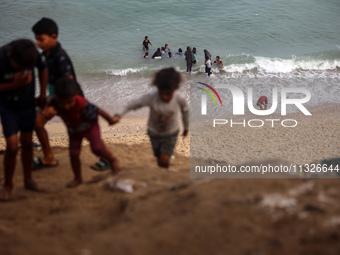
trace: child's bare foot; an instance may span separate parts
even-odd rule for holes
[[[66,185],[66,187],[71,188],[73,188],[81,184],[82,182],[82,180],[80,179],[73,179],[73,180],[68,182]]]
[[[28,180],[30,181],[25,181],[25,185],[24,183],[25,189],[26,189],[34,191],[41,192],[45,190],[41,188],[40,188],[34,180]]]
[[[7,201],[9,200],[12,188],[13,187],[4,186],[0,194],[0,201]]]
[[[119,160],[115,158],[114,160],[110,162],[110,166],[112,170],[112,173],[116,173],[115,174],[121,171],[121,168]]]

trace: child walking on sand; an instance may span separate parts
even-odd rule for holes
[[[39,103],[43,104],[45,101],[47,78],[47,71],[46,64],[40,56],[33,42],[27,39],[21,39],[15,41],[0,48],[0,111],[1,121],[6,142],[6,149],[4,157],[4,178],[5,180],[2,192],[0,194],[0,200],[5,201],[9,199],[13,186],[13,179],[16,163],[16,156],[19,150],[19,141],[22,148],[21,157],[21,161],[23,166],[24,178],[24,185],[26,189],[38,191],[41,190],[34,181],[32,177],[32,162],[33,158],[32,139],[32,135],[34,128],[36,114],[35,105],[35,82],[34,67],[37,67],[39,71],[40,91]],[[20,130],[20,138],[18,133]]]
[[[115,123],[112,117],[106,112],[94,105],[90,103],[83,97],[78,94],[76,82],[72,79],[65,77],[57,81],[55,85],[55,95],[50,101],[49,105],[54,107],[67,127],[69,135],[69,146],[72,169],[75,176],[73,180],[67,183],[67,187],[75,187],[82,183],[80,155],[81,145],[83,138],[86,138],[90,143],[91,149],[94,154],[103,158],[108,162],[113,172],[118,172],[121,170],[118,159],[114,157],[110,150],[106,147],[101,139],[100,131],[98,123],[98,114],[108,121],[110,125]]]
[[[189,123],[189,108],[185,98],[176,90],[179,88],[181,81],[181,75],[173,68],[166,68],[157,72],[151,85],[157,86],[157,90],[143,96],[127,105],[114,116],[114,121],[119,121],[121,117],[131,110],[135,110],[142,107],[146,106],[150,108],[150,113],[148,123],[148,134],[150,138],[154,154],[160,167],[168,168],[171,156],[175,147],[179,130],[178,120],[180,111],[181,111],[184,128],[183,136],[187,136]]]

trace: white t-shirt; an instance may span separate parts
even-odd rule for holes
[[[148,125],[148,129],[153,133],[157,135],[164,135],[173,134],[179,130],[178,118],[179,120],[179,113],[181,110],[183,124],[185,130],[188,130],[189,122],[189,107],[187,102],[185,98],[177,91],[175,91],[172,98],[170,102],[167,103],[162,100],[159,95],[158,90],[156,90],[139,98],[136,100],[131,102],[120,110],[118,113],[121,116],[125,115],[129,110],[135,110],[142,107],[147,106],[151,109],[150,110]]]
[[[206,66],[209,68],[213,67],[212,66],[212,63],[210,59],[209,58],[206,62]]]

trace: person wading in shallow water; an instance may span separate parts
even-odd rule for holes
[[[148,44],[149,44],[153,47],[152,43],[149,41],[148,36],[145,36],[145,39],[142,44],[143,46],[143,50],[147,51],[149,48],[148,49]]]

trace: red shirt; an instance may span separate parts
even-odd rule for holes
[[[82,132],[87,130],[92,127],[96,122],[97,124],[98,109],[96,106],[88,102],[84,97],[77,95],[75,105],[71,109],[67,111],[59,108],[54,97],[50,103],[57,109],[58,113],[63,120],[68,129],[68,132],[71,134]]]
[[[268,100],[266,96],[261,96],[258,101],[259,102],[262,104],[263,104],[265,103],[263,102]]]

